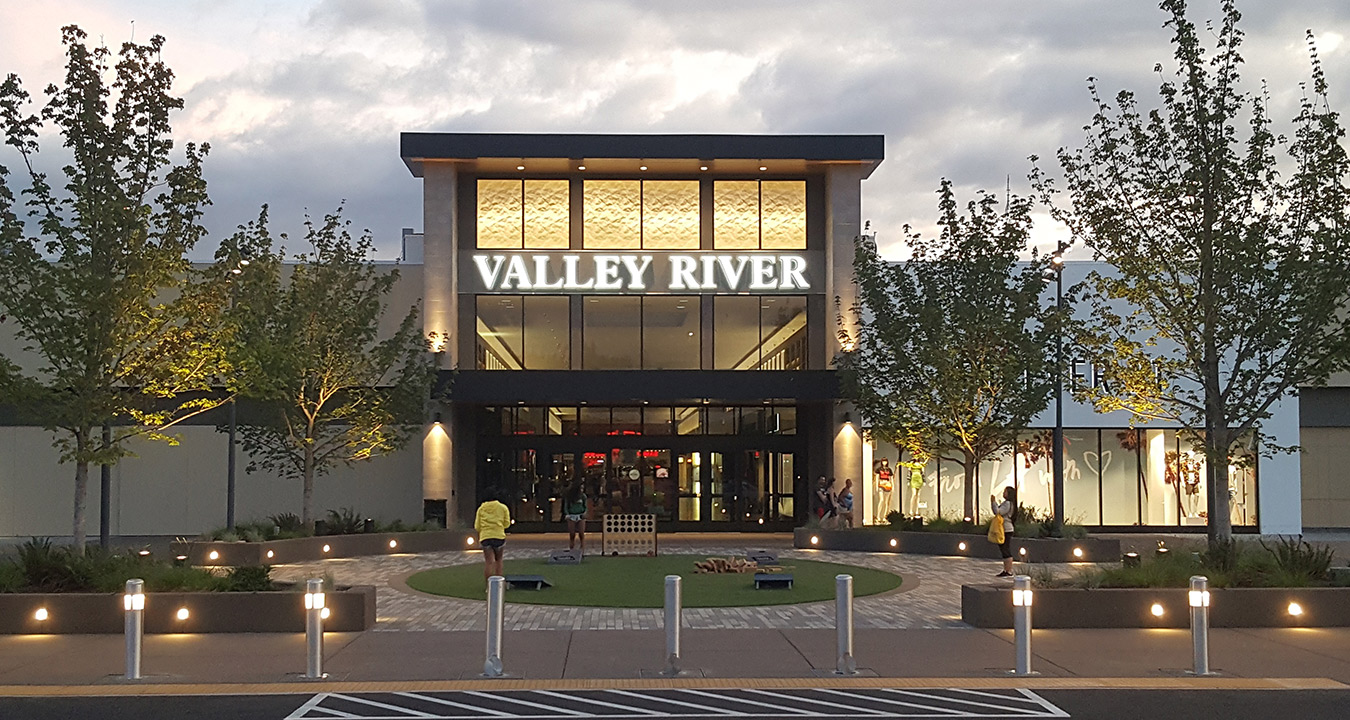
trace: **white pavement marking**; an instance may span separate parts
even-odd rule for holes
[[[924,692],[889,688],[859,689],[853,692],[824,688],[792,688],[775,692],[753,688],[718,690],[680,688],[648,692],[608,689],[574,691],[527,690],[523,691],[453,691],[435,694],[408,692],[378,693],[318,693],[289,715],[286,720],[326,720],[333,718],[360,720],[466,720],[473,718],[512,720],[548,720],[560,717],[641,720],[656,718],[705,717],[843,720],[847,718],[1068,718],[1069,714],[1027,689],[1015,689],[1016,695],[954,688]],[[443,706],[460,712],[453,714],[440,714],[394,704],[392,698]],[[356,714],[323,706],[326,701],[344,702],[371,708],[370,714]],[[441,695],[528,708],[515,712],[450,699]],[[595,696],[635,698],[652,707],[600,700]],[[590,712],[569,707],[586,704],[619,712]],[[807,693],[830,695],[840,699],[832,702]],[[794,703],[824,706],[826,710],[798,707]],[[734,706],[753,706],[754,712],[735,710]],[[774,699],[773,703],[759,701],[760,696]],[[879,709],[876,704],[890,705],[893,709]],[[953,696],[960,693],[980,700]],[[688,701],[687,696],[698,698],[701,702]]]
[[[405,697],[412,699],[454,707],[467,710],[485,713],[489,715],[501,717],[514,717],[513,713],[493,709],[469,704],[456,702],[443,698],[411,692],[395,692],[394,695]]]
[[[851,698],[855,700],[862,699],[880,703],[897,705],[903,707],[930,711],[936,713],[941,713],[940,717],[975,717],[976,715],[965,711],[948,708],[936,707],[919,703],[887,699],[873,695],[861,694],[855,695],[832,689],[821,689],[824,692]]]
[[[481,691],[466,691],[467,694],[503,702],[508,702],[535,708],[573,716],[587,716],[589,713],[568,708],[552,706],[519,699],[511,696],[507,693],[494,694]]]
[[[573,694],[566,694],[559,692],[552,691],[536,690],[536,694],[556,697],[567,700],[587,703],[640,714],[657,715],[663,715],[661,711],[638,707],[617,704],[595,699],[589,697]]]
[[[751,700],[741,699],[728,694],[721,694],[692,689],[680,689],[679,692],[715,698],[730,702],[734,702],[757,707],[766,707],[781,710],[799,715],[810,715],[817,714],[812,711],[799,708],[785,706]],[[788,699],[784,697],[781,699]]]
[[[725,708],[710,706],[684,701],[674,700],[663,696],[645,695],[634,692],[622,690],[611,690],[610,692],[652,701],[668,703],[685,706],[708,712],[715,715],[743,717],[748,715],[745,713]]]
[[[997,705],[986,702],[981,702],[942,695],[935,695],[919,691],[909,690],[881,689],[881,693],[896,694],[907,697],[914,697],[932,700],[937,700],[972,705],[985,708],[989,708],[1036,716],[1037,711],[1029,708],[1011,708],[1006,705]]]

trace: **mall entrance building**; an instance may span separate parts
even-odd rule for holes
[[[562,494],[580,482],[596,516],[610,512],[654,513],[664,530],[786,530],[806,520],[809,477],[866,478],[858,429],[841,404],[830,362],[838,351],[837,308],[851,304],[853,240],[860,234],[860,185],[884,158],[882,136],[536,135],[409,133],[402,136],[402,157],[424,187],[424,324],[437,352],[447,396],[436,404],[423,449],[423,492],[432,510],[444,499],[451,515],[466,518],[489,485],[506,493],[519,530],[564,529]]]

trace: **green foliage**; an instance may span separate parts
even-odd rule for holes
[[[12,593],[21,590],[26,584],[26,580],[25,575],[22,569],[17,563],[7,560],[0,560],[0,593]]]
[[[1282,536],[1277,539],[1273,547],[1268,545],[1262,539],[1261,544],[1271,555],[1280,570],[1291,575],[1305,577],[1311,581],[1327,579],[1333,560],[1334,552],[1329,546],[1314,547],[1300,536],[1293,537]]]
[[[1058,152],[1070,204],[1057,207],[1055,184],[1036,169],[1031,179],[1055,216],[1112,271],[1092,274],[1073,294],[1085,300],[1091,315],[1072,328],[1076,347],[1103,373],[1104,382],[1078,391],[1101,411],[1127,410],[1139,417],[1168,419],[1192,431],[1208,463],[1209,536],[1217,544],[1231,537],[1228,467],[1237,454],[1278,449],[1260,431],[1274,404],[1300,386],[1319,385],[1350,356],[1350,316],[1342,311],[1350,297],[1350,195],[1346,182],[1349,166],[1338,114],[1330,109],[1322,66],[1312,49],[1310,82],[1278,93],[1301,97],[1291,132],[1279,132],[1268,115],[1269,91],[1243,91],[1240,16],[1232,0],[1221,2],[1222,17],[1211,32],[1200,32],[1188,17],[1185,0],[1162,0],[1173,35],[1175,74],[1164,71],[1157,110],[1141,110],[1133,93],[1124,90],[1109,101],[1090,85],[1096,107],[1084,148]],[[1212,51],[1201,41],[1213,37]]]
[[[1302,587],[1331,585],[1328,575],[1332,552],[1327,548],[1315,548],[1299,539],[1283,538],[1273,547],[1260,543],[1264,551],[1254,549],[1254,544],[1231,540],[1196,554],[1175,552],[1162,556],[1144,557],[1138,567],[1116,566],[1083,570],[1066,581],[1056,581],[1046,586],[1142,588],[1149,587],[1188,587],[1192,575],[1206,575],[1211,587]]]
[[[268,520],[272,523],[279,533],[298,532],[305,532],[305,524],[297,514],[289,512],[284,512],[274,515],[268,516]]]
[[[78,589],[88,583],[88,579],[82,575],[83,569],[67,547],[54,545],[49,538],[33,538],[23,543],[18,549],[17,560],[27,586],[41,588],[49,588],[54,592]]]
[[[284,247],[274,247],[265,205],[259,216],[222,243],[211,272],[228,291],[229,354],[236,368],[240,389],[264,408],[259,418],[242,418],[241,442],[252,459],[247,470],[263,470],[302,481],[302,523],[308,525],[313,518],[313,486],[316,478],[336,467],[387,454],[403,446],[422,422],[435,371],[417,321],[418,308],[410,308],[392,333],[381,338],[381,320],[399,272],[370,263],[372,240],[368,232],[354,239],[339,209],[317,223],[307,218],[301,245],[306,251],[289,258]],[[245,269],[237,265],[244,256],[251,260]],[[282,270],[287,259],[299,262]]]
[[[961,212],[949,181],[943,180],[938,191],[939,238],[924,238],[905,225],[903,238],[913,254],[912,260],[896,264],[880,257],[873,237],[859,237],[853,266],[860,295],[855,306],[842,309],[840,341],[845,350],[838,359],[844,391],[867,419],[874,434],[921,458],[948,458],[967,469],[963,517],[976,517],[975,492],[979,464],[1013,444],[1019,430],[1048,405],[1053,378],[1050,346],[1052,313],[1040,303],[1047,281],[1045,260],[1020,265],[1020,255],[1026,251],[1031,224],[1030,201],[1012,196],[1001,212],[995,197],[982,193]]]
[[[358,534],[362,532],[364,518],[352,508],[342,508],[338,511],[328,510],[325,525],[325,535],[347,535]]]
[[[176,165],[169,116],[184,104],[170,93],[173,74],[160,58],[165,38],[156,35],[145,44],[124,43],[115,55],[106,47],[87,48],[84,31],[72,25],[61,30],[67,58],[64,83],[49,85],[41,110],[29,108],[35,102],[15,74],[0,82],[0,132],[22,160],[22,205],[6,182],[10,169],[0,165],[0,311],[7,316],[24,351],[37,358],[36,367],[0,366],[0,388],[35,422],[54,432],[61,461],[75,464],[74,546],[84,549],[89,464],[113,464],[128,453],[127,440],[136,436],[173,442],[166,432],[173,425],[218,403],[205,394],[225,362],[217,336],[218,307],[195,275],[186,255],[206,233],[199,221],[208,200],[201,168],[209,147],[186,144]],[[52,159],[60,168],[57,183],[41,167],[40,139],[52,138],[63,146]],[[99,426],[112,426],[108,441],[97,436]],[[32,219],[26,228],[20,214]]]
[[[887,514],[886,519],[887,523],[891,529],[902,531],[921,531],[925,530],[925,519],[922,517],[909,517],[897,511],[893,511]]]
[[[271,568],[267,566],[239,566],[231,569],[225,579],[225,589],[234,592],[261,592],[273,589],[273,584],[270,575]]]
[[[184,591],[221,591],[234,589],[227,580],[201,568],[175,566],[163,560],[130,552],[114,553],[96,547],[82,553],[71,546],[55,546],[50,540],[34,538],[21,545],[12,559],[0,560],[0,592],[99,592],[110,593],[122,591],[128,578],[142,578],[149,592]]]

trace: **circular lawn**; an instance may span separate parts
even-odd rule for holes
[[[852,574],[855,598],[885,592],[901,586],[901,577],[893,573],[857,566],[797,559],[782,559],[783,572],[793,574],[793,589],[754,589],[753,573],[704,574],[695,572],[694,563],[709,557],[696,555],[671,555],[652,557],[587,556],[580,565],[550,565],[546,558],[510,559],[509,554],[503,566],[506,575],[541,575],[553,586],[542,590],[507,590],[507,602],[595,607],[658,608],[664,605],[664,576],[682,576],[684,608],[778,605],[828,600],[834,598],[836,574]],[[407,578],[407,586],[424,593],[470,599],[484,599],[483,564],[473,563],[418,572]]]

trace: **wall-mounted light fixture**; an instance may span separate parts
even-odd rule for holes
[[[850,412],[845,412],[843,415],[843,424],[848,425],[852,425],[852,418]]]

